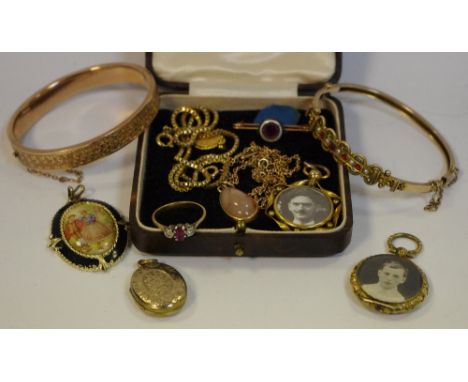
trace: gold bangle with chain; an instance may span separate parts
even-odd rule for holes
[[[37,92],[24,102],[13,115],[8,126],[8,136],[14,151],[14,156],[31,172],[64,182],[69,181],[82,182],[82,173],[77,168],[109,155],[120,149],[138,137],[150,124],[157,112],[159,105],[159,98],[154,79],[149,71],[137,65],[122,63],[93,66],[58,79]],[[43,115],[65,100],[83,92],[102,87],[122,83],[129,83],[144,87],[147,92],[146,97],[140,105],[129,117],[107,132],[84,142],[67,147],[45,150],[26,147],[22,142],[28,132]],[[47,172],[63,170],[77,175],[76,179],[55,175]]]
[[[337,162],[343,165],[354,175],[360,175],[366,184],[372,185],[377,184],[379,188],[387,187],[392,191],[399,191],[424,193],[433,192],[432,198],[424,210],[436,211],[441,203],[444,189],[450,186],[457,180],[458,170],[455,164],[454,156],[448,144],[445,140],[428,121],[415,111],[400,101],[380,91],[359,85],[351,84],[328,84],[317,91],[312,102],[312,107],[308,112],[309,128],[316,139],[320,140],[324,150],[332,154]],[[424,183],[403,180],[393,176],[390,172],[375,164],[368,164],[367,159],[361,154],[354,153],[345,141],[338,139],[333,129],[327,127],[327,122],[321,111],[321,98],[326,94],[346,91],[361,94],[378,100],[401,112],[422,129],[427,135],[442,151],[446,164],[446,173],[438,179],[431,180]]]

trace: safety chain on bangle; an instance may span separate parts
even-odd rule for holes
[[[40,171],[29,168],[27,168],[27,171],[32,174],[41,176],[49,178],[58,181],[62,183],[70,182],[71,183],[76,183],[80,184],[82,182],[83,178],[83,171],[74,169],[65,170],[64,172],[69,173],[75,175],[75,177],[71,177],[62,175],[57,175],[43,171]]]
[[[249,195],[254,198],[259,208],[263,209],[267,208],[269,199],[275,193],[277,187],[287,185],[286,179],[301,169],[301,160],[298,154],[289,157],[283,154],[278,150],[269,148],[265,146],[259,146],[252,142],[249,146],[235,156],[226,161],[221,178],[221,184],[235,186],[239,184],[239,171],[251,168],[251,178],[260,185],[251,190]]]
[[[214,187],[219,184],[220,171],[226,161],[237,149],[239,145],[239,139],[237,135],[229,131],[215,128],[219,119],[218,112],[203,108],[193,108],[184,106],[175,110],[171,116],[171,126],[164,126],[162,132],[156,136],[156,143],[161,147],[172,148],[176,145],[179,149],[174,157],[175,163],[168,175],[168,182],[175,191],[186,192],[194,188]],[[220,154],[207,154],[191,160],[193,148],[203,151],[217,149],[226,150]],[[232,140],[232,146],[227,150],[225,146],[227,137]]]

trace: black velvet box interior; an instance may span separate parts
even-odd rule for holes
[[[154,210],[164,204],[176,201],[185,200],[195,201],[203,205],[207,211],[206,218],[199,228],[228,228],[233,226],[233,222],[222,210],[219,203],[219,193],[216,188],[206,189],[193,189],[188,192],[176,192],[169,185],[167,180],[168,174],[175,162],[173,158],[178,148],[160,148],[155,142],[157,134],[161,132],[163,126],[170,125],[171,110],[161,110],[153,123],[149,132],[149,146],[146,155],[144,188],[143,188],[141,208],[141,219],[144,224],[149,226],[153,225],[151,217]],[[313,163],[325,165],[333,174],[337,174],[337,165],[331,156],[322,150],[318,141],[309,134],[298,132],[286,132],[279,141],[272,143],[265,143],[256,131],[248,130],[235,130],[240,139],[240,145],[237,152],[241,151],[252,142],[280,150],[282,154],[290,156],[297,154],[302,158],[301,162],[306,161]],[[234,132],[232,127],[235,122],[252,122],[259,111],[242,110],[244,111],[227,111],[219,113],[219,122],[217,127]],[[264,213],[259,213],[256,219],[248,224],[250,228],[262,230],[279,230],[278,225]],[[193,211],[181,209],[176,213],[172,213],[163,224],[167,225],[193,221]],[[251,179],[250,170],[244,170],[240,175],[239,189],[248,192],[259,184]],[[323,187],[334,192],[339,193],[337,181],[338,177],[334,176],[320,182]],[[287,181],[291,183],[306,178],[300,169]],[[201,155],[205,155],[206,151],[194,150],[193,158]],[[222,153],[222,151],[211,150],[210,153]],[[303,116],[301,123],[306,123]],[[172,216],[175,221],[169,221]]]
[[[235,253],[234,248],[241,246],[246,256],[322,256],[334,254],[344,249],[350,240],[352,220],[349,193],[348,174],[342,169],[344,176],[339,177],[338,166],[331,155],[322,150],[320,143],[309,133],[285,131],[281,139],[274,143],[263,142],[257,131],[247,130],[233,130],[234,122],[252,122],[259,110],[232,110],[219,112],[219,121],[216,127],[235,132],[240,138],[238,153],[253,142],[273,148],[288,156],[299,154],[301,158],[301,169],[287,180],[289,184],[307,178],[302,172],[302,163],[305,161],[326,166],[331,172],[331,177],[320,182],[322,187],[344,197],[347,206],[338,225],[339,229],[331,232],[320,231],[283,232],[274,221],[261,210],[255,220],[249,223],[246,235],[237,235],[233,230],[234,222],[222,211],[219,200],[219,193],[216,188],[206,189],[193,189],[187,192],[178,192],[169,187],[168,174],[175,162],[173,158],[178,149],[161,147],[156,144],[156,137],[165,125],[170,126],[170,117],[173,111],[162,108],[153,122],[144,139],[140,137],[134,181],[131,214],[131,232],[133,241],[138,248],[144,252],[186,255],[231,256]],[[207,212],[206,218],[199,227],[196,235],[181,242],[175,242],[164,237],[163,233],[155,228],[151,216],[156,208],[168,203],[183,200],[195,201],[203,205]],[[165,225],[179,223],[194,222],[193,211],[181,209],[159,219]],[[250,169],[240,171],[240,184],[236,187],[247,193],[259,184],[251,180]],[[329,127],[335,127],[335,114],[325,111]],[[195,158],[208,152],[194,149],[191,157]],[[302,109],[300,124],[306,124],[306,118]],[[216,148],[209,153],[217,153]]]

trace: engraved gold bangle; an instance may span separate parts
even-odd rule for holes
[[[141,66],[123,63],[116,63],[93,66],[63,77],[51,83],[35,93],[18,108],[10,120],[8,127],[8,137],[14,150],[14,154],[25,167],[32,172],[74,169],[109,155],[120,149],[138,137],[151,123],[159,108],[159,97],[155,81],[150,72]],[[46,150],[36,149],[24,146],[22,142],[28,132],[40,118],[60,103],[80,93],[102,87],[117,84],[132,84],[144,87],[147,93],[143,101],[131,115],[112,129],[94,138],[71,146]]]
[[[317,91],[312,102],[312,106],[308,113],[309,125],[314,137],[321,141],[323,149],[332,154],[337,162],[343,165],[354,175],[360,175],[366,184],[372,185],[377,184],[379,188],[388,187],[392,191],[399,191],[424,193],[433,192],[432,198],[424,210],[435,211],[439,207],[445,188],[453,184],[457,179],[458,171],[451,148],[445,140],[429,122],[414,110],[400,101],[381,91],[355,84],[328,84]],[[352,92],[361,94],[378,100],[401,112],[424,131],[430,140],[434,142],[442,151],[446,164],[446,172],[441,178],[428,181],[424,183],[403,180],[393,176],[390,172],[375,164],[368,164],[366,158],[361,154],[355,154],[346,142],[337,138],[334,130],[326,126],[326,119],[321,113],[321,100],[324,95],[337,92]]]

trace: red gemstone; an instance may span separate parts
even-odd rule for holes
[[[362,170],[362,166],[358,164],[355,164],[354,166],[357,171],[361,171]]]
[[[268,142],[275,142],[279,140],[281,138],[282,134],[282,127],[280,123],[274,120],[268,120],[264,122],[263,122],[260,127],[259,132],[262,139]]]
[[[342,160],[347,161],[349,158],[350,157],[346,154],[342,154],[341,157]]]
[[[319,136],[321,139],[325,138],[325,134],[326,136],[325,132],[321,132],[319,135]]]
[[[336,148],[336,145],[334,143],[330,142],[328,145],[328,149],[332,150],[333,152]]]
[[[180,226],[176,226],[175,230],[174,231],[174,240],[177,241],[183,241],[187,236],[184,229]]]

